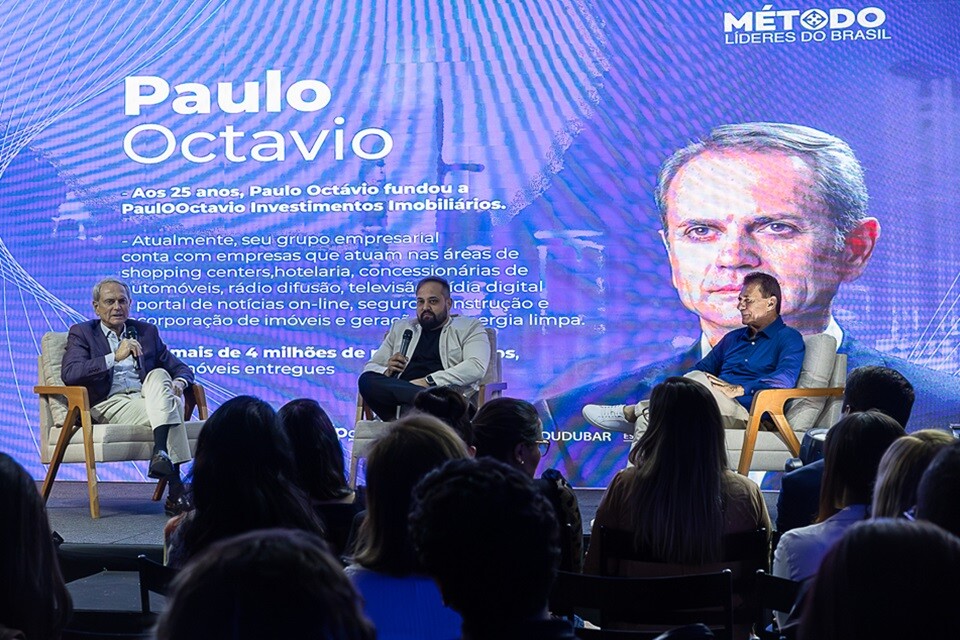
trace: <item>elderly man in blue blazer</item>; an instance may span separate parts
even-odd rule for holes
[[[149,477],[167,479],[171,488],[165,509],[170,515],[190,507],[179,473],[179,464],[190,459],[190,449],[183,421],[183,391],[195,380],[192,371],[167,349],[154,325],[129,319],[131,300],[129,286],[116,278],[106,278],[97,283],[93,290],[93,307],[98,319],[76,324],[70,328],[61,373],[64,384],[86,386],[90,397],[92,418],[97,422],[151,426],[154,436],[154,449],[149,468]]]

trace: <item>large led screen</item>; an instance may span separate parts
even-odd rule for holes
[[[833,332],[852,366],[886,364],[902,369],[919,393],[910,429],[960,422],[957,289],[960,185],[960,3],[883,0],[770,4],[733,0],[380,0],[56,1],[0,4],[0,251],[3,313],[0,446],[42,477],[36,382],[40,337],[92,316],[91,287],[101,276],[120,276],[132,286],[134,317],[157,324],[164,340],[196,373],[214,406],[237,394],[255,394],[278,406],[294,397],[314,397],[331,413],[349,450],[359,373],[393,320],[413,314],[415,281],[438,274],[452,283],[455,310],[496,328],[508,395],[538,402],[552,446],[546,460],[577,486],[604,486],[623,464],[629,444],[621,435],[593,429],[579,417],[582,403],[639,400],[657,380],[690,367],[721,333],[738,325],[735,288],[746,272],[765,269],[782,280],[784,319],[806,333]],[[791,183],[792,167],[735,181],[717,168],[688,173],[683,193],[665,193],[667,216],[657,207],[657,175],[669,157],[720,127],[756,123],[801,124],[848,144],[865,179],[864,208],[846,216],[843,201],[810,195],[825,186]],[[100,466],[101,479],[140,480],[144,469],[132,463]],[[744,208],[737,189],[772,194],[780,204]],[[60,477],[83,478],[81,465],[67,465]]]

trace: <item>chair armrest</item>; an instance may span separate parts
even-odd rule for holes
[[[841,397],[845,391],[843,387],[832,387],[828,388],[810,388],[766,389],[755,393],[752,403],[737,472],[745,476],[749,471],[761,419],[764,414],[770,415],[778,431],[794,457],[799,456],[800,444],[785,416],[785,404],[792,399],[810,397]]]
[[[89,396],[87,388],[82,386],[51,386],[39,385],[34,387],[34,393],[41,396],[52,395],[58,395],[65,396],[68,406],[68,413],[75,407],[81,410],[89,410]]]
[[[819,397],[842,396],[845,388],[837,387],[835,388],[800,388],[778,389],[764,389],[755,394],[751,405],[750,416],[766,413],[784,415],[785,404],[792,399],[807,397]]]

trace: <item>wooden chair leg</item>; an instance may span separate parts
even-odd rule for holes
[[[798,457],[800,450],[800,442],[784,416],[779,414],[770,414],[781,437],[789,449],[793,457]]]
[[[76,425],[79,415],[79,408],[73,407],[68,414],[60,433],[49,467],[41,488],[41,495],[45,503],[46,502],[52,489],[52,485],[62,462],[67,446],[78,428]]]
[[[742,450],[738,466],[738,473],[742,475],[748,475],[753,456],[760,424],[761,413],[757,412],[756,414],[751,413],[744,435]]]
[[[349,478],[349,485],[352,489],[356,490],[357,480],[357,476],[359,461],[359,456],[351,454],[351,460]]]
[[[100,510],[98,488],[94,447],[93,442],[93,428],[90,414],[86,411],[81,411],[80,414],[85,456],[85,463],[87,474],[91,517],[97,520],[100,516]]]
[[[157,483],[152,498],[153,501],[159,501],[162,497],[167,484],[167,478],[160,478]]]

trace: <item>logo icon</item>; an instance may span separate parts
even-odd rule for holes
[[[813,30],[825,28],[829,21],[829,17],[827,13],[822,10],[814,8],[806,11],[801,14],[800,21],[805,28]]]

